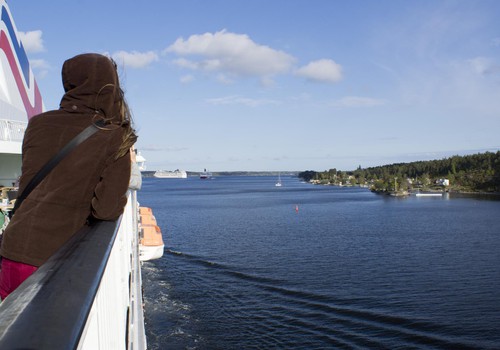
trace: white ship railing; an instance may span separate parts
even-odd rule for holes
[[[26,122],[17,121],[2,119],[0,119],[0,141],[13,141],[22,142],[26,128],[28,123]]]
[[[0,349],[81,349],[85,350],[112,349],[146,349],[146,342],[143,317],[141,279],[139,256],[137,222],[137,204],[135,191],[130,191],[128,202],[123,215],[117,222],[98,222],[79,231],[63,247],[7,298],[0,304]]]

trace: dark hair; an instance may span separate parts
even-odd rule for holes
[[[117,153],[116,158],[117,159],[125,155],[129,150],[135,143],[137,139],[137,136],[134,129],[132,125],[133,122],[131,113],[127,103],[125,99],[123,90],[118,86],[119,102],[120,106],[119,106],[121,125],[125,130],[123,137],[122,143]]]
[[[108,87],[110,88],[114,88],[115,100],[115,108],[112,109],[119,115],[114,115],[102,118],[107,125],[101,128],[106,130],[108,125],[117,125],[125,129],[122,142],[118,150],[115,158],[117,159],[125,155],[135,143],[137,139],[137,136],[133,127],[133,119],[128,105],[125,98],[125,94],[120,85],[118,76],[117,63],[111,58],[109,58],[115,69],[116,75],[116,84],[107,84],[103,86],[99,92],[95,102],[96,106],[95,109],[97,109],[98,101],[98,97],[102,90]]]

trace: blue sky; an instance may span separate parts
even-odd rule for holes
[[[8,3],[24,42],[47,109],[57,108],[62,94],[60,71],[64,60],[82,52],[107,53],[119,63],[123,84],[139,135],[137,146],[146,159],[149,170],[178,168],[190,171],[279,170],[325,170],[333,167],[342,170],[411,161],[500,150],[500,1],[438,1],[230,0],[151,0],[147,1],[51,0],[50,7],[40,1],[16,0]]]

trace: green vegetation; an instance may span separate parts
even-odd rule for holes
[[[324,184],[359,186],[364,186],[378,192],[403,192],[417,189],[424,190],[439,190],[467,192],[500,192],[500,150],[495,153],[489,152],[464,156],[455,156],[441,160],[421,161],[380,166],[363,169],[359,167],[353,171],[339,171],[334,168],[324,172],[307,171],[299,173],[299,177],[309,182]],[[449,185],[445,180],[449,180]]]

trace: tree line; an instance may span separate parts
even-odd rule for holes
[[[360,167],[353,171],[341,171],[334,168],[321,172],[312,171],[310,170],[299,173],[299,177],[306,181],[311,182],[338,185],[365,186],[377,191],[403,191],[415,189],[442,189],[463,191],[500,192],[500,151],[461,156],[454,156],[440,160],[420,161],[405,163],[401,163],[365,168]]]

